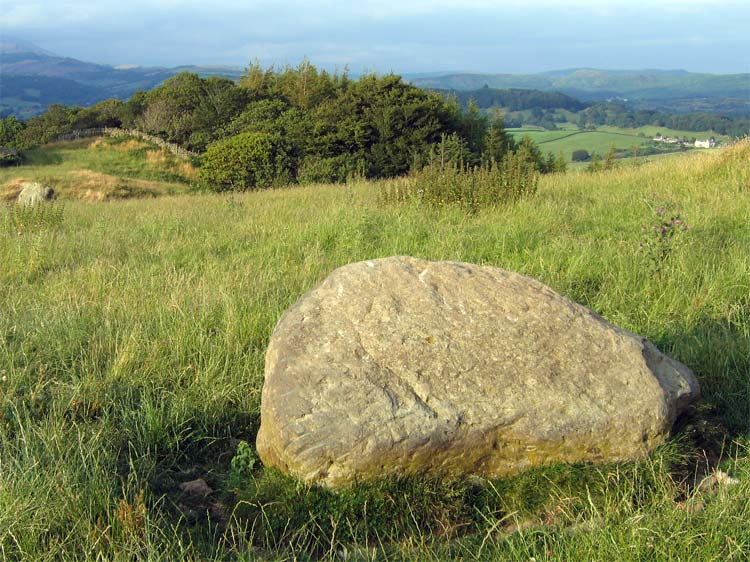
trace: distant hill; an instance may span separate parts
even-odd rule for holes
[[[405,79],[418,87],[461,92],[488,87],[498,89],[529,89],[561,93],[587,102],[609,100],[625,101],[634,108],[651,109],[672,113],[697,111],[735,115],[750,115],[750,74],[719,75],[691,73],[683,70],[652,70],[619,71],[578,68],[531,74],[421,73],[404,75]],[[244,68],[220,66],[140,67],[127,65],[118,67],[86,62],[52,53],[22,40],[5,38],[0,44],[0,116],[13,115],[25,118],[44,112],[49,103],[86,106],[108,98],[127,99],[136,91],[152,89],[176,74],[187,71],[203,76],[219,76],[236,79],[245,74]]]
[[[458,73],[438,75],[405,75],[406,79],[420,87],[445,90],[477,90],[485,87],[506,89],[519,88],[559,92],[587,101],[597,101],[612,99],[627,101],[636,107],[674,112],[703,111],[750,114],[750,74],[719,75],[692,73],[682,70],[653,70],[617,71],[590,69],[569,69],[528,75]]]
[[[575,113],[588,107],[592,104],[583,102],[575,98],[558,92],[547,92],[539,90],[514,88],[510,89],[500,89],[484,87],[476,90],[434,90],[444,95],[455,97],[462,107],[467,107],[470,100],[474,101],[480,109],[487,109],[494,106],[503,108],[509,111],[520,111],[537,108],[544,109],[565,109]]]
[[[52,56],[54,56],[54,54],[39,47],[29,42],[14,38],[9,38],[6,36],[0,38],[0,53],[3,57],[7,54],[18,53],[28,53]]]
[[[172,76],[185,71],[194,72],[203,77],[218,76],[236,79],[245,74],[244,69],[233,67],[220,67],[184,66],[173,68],[151,67],[116,67],[86,62],[53,54],[30,43],[14,39],[0,42],[0,116],[15,115],[22,118],[27,118],[44,112],[50,103],[87,106],[109,98],[128,99],[136,91],[154,88]]]

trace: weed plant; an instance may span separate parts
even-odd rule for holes
[[[411,202],[438,207],[449,205],[455,205],[471,213],[533,196],[538,189],[539,175],[534,166],[512,151],[504,157],[501,165],[494,162],[472,167],[453,161],[443,163],[436,159],[432,159],[429,164],[406,179],[382,183],[382,201],[386,203],[406,203]]]
[[[683,234],[690,230],[690,226],[680,214],[669,205],[655,206],[649,205],[654,215],[651,223],[642,225],[643,239],[640,246],[650,263],[650,271],[655,274],[660,274],[667,265],[668,258],[673,251],[675,245],[681,242]]]
[[[25,205],[13,203],[5,204],[2,214],[3,231],[8,234],[22,235],[27,233],[59,228],[63,222],[64,208],[63,203],[49,202],[44,202],[31,205]]]

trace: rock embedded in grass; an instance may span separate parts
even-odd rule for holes
[[[640,458],[665,439],[676,417],[700,395],[699,384],[688,367],[664,355],[643,338],[607,323],[593,311],[564,297],[531,278],[494,268],[454,262],[430,262],[406,256],[344,265],[284,313],[271,338],[267,354],[257,448],[264,465],[276,467],[305,481],[336,487],[398,475],[418,474],[454,478],[469,475],[497,477],[550,462],[615,461]]]
[[[56,198],[55,192],[53,188],[37,182],[29,182],[24,185],[17,199],[18,203],[24,205],[34,205],[43,202],[53,200]]]

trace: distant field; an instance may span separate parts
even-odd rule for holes
[[[131,139],[92,138],[58,143],[24,152],[25,161],[22,166],[0,168],[0,200],[14,199],[25,181],[41,181],[49,184],[62,196],[73,199],[102,200],[142,197],[185,192],[196,173],[196,169],[187,162],[179,160],[167,152],[144,141]]]
[[[539,145],[542,152],[557,154],[561,152],[570,162],[573,151],[580,149],[584,149],[591,153],[596,152],[603,155],[613,146],[618,149],[628,149],[635,145],[642,145],[648,143],[649,139],[632,134],[597,131],[538,131],[526,129],[510,129],[509,132],[518,140],[524,136],[528,136]]]
[[[573,150],[584,149],[591,153],[605,154],[613,145],[616,149],[629,149],[634,146],[650,145],[654,135],[658,132],[665,136],[707,139],[712,136],[721,141],[727,141],[728,137],[712,132],[689,132],[651,126],[631,129],[604,126],[595,131],[571,130],[572,124],[564,122],[560,127],[565,130],[551,131],[536,127],[511,128],[507,130],[519,141],[523,136],[528,136],[538,144],[543,153],[551,152],[555,154],[561,152],[570,162]]]
[[[658,132],[664,136],[677,137],[685,137],[689,139],[695,138],[699,140],[705,140],[713,136],[716,140],[729,141],[729,136],[719,134],[714,131],[704,131],[700,132],[670,129],[665,127],[659,127],[650,125],[634,129],[629,129],[605,126],[599,127],[599,131],[611,132],[615,132],[627,134],[635,134],[642,133],[649,138],[653,138]]]

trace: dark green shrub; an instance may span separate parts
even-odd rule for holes
[[[585,162],[590,160],[591,156],[587,150],[581,149],[573,151],[571,160],[574,162]]]
[[[304,158],[298,170],[297,179],[299,183],[303,184],[326,183],[341,183],[346,181],[348,177],[359,172],[357,163],[351,155],[347,154],[343,154],[335,157],[323,157],[311,155]]]
[[[209,146],[202,158],[202,164],[199,174],[201,182],[208,188],[215,191],[240,191],[289,183],[291,179],[290,168],[290,159],[277,136],[264,133],[244,133],[215,143]]]

